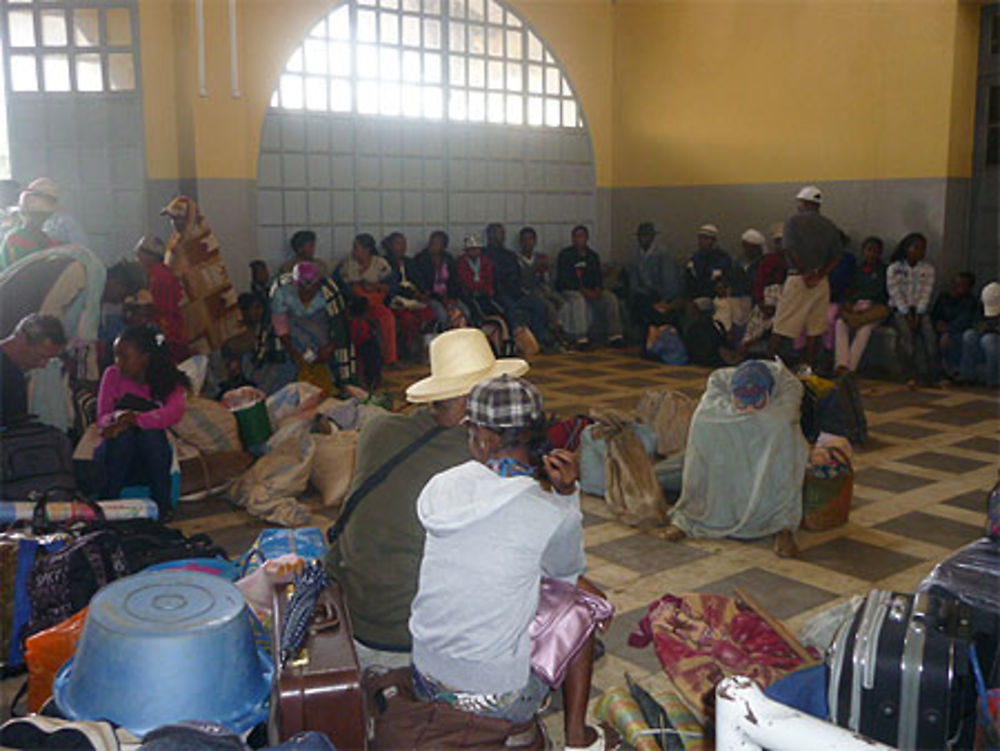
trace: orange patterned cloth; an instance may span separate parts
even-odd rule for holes
[[[194,200],[186,196],[177,196],[164,207],[160,214],[182,220],[182,230],[174,232],[167,245],[165,253],[165,264],[178,274],[188,265],[193,266],[208,260],[211,255],[218,252],[220,247],[209,224]]]
[[[650,605],[648,611],[628,639],[632,647],[644,647],[652,643],[663,667],[689,707],[697,711],[702,722],[714,716],[714,688],[722,679],[735,675],[748,676],[764,688],[805,664],[779,635],[756,613],[739,605],[733,598],[711,594],[686,594],[679,596],[667,594]]]

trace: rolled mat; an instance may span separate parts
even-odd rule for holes
[[[660,747],[657,742],[655,735],[643,735],[642,732],[650,729],[643,716],[640,708],[627,689],[623,687],[613,687],[601,696],[594,707],[594,714],[596,718],[612,726],[637,751],[659,751]],[[668,691],[653,694],[653,698],[664,708],[674,728],[684,735],[676,736],[687,751],[712,751],[713,743],[704,735],[704,730],[676,692]]]

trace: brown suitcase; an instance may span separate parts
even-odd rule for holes
[[[283,742],[298,732],[310,730],[325,733],[339,751],[367,751],[368,722],[361,682],[361,672],[352,637],[352,630],[339,586],[333,582],[321,595],[317,604],[315,620],[301,652],[276,675],[272,689],[270,733],[271,745]],[[284,623],[284,616],[293,590],[290,585],[278,585],[274,590],[272,645],[274,654],[280,654],[280,636]]]

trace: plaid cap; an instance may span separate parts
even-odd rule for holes
[[[751,360],[743,363],[735,369],[731,383],[731,390],[733,402],[736,409],[742,411],[753,409],[760,410],[767,404],[775,384],[775,378],[764,362],[757,360]]]
[[[474,387],[468,398],[468,420],[474,424],[497,429],[530,427],[544,418],[542,395],[534,385],[524,379],[506,374],[481,383]]]

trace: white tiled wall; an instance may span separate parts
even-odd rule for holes
[[[333,114],[312,114],[271,110],[265,118],[258,169],[258,254],[274,263],[286,255],[288,239],[295,230],[308,227],[319,235],[321,257],[345,257],[356,232],[370,232],[378,238],[398,229],[408,236],[412,253],[422,248],[430,231],[442,228],[450,233],[454,249],[467,231],[481,232],[488,221],[506,223],[510,245],[519,226],[530,223],[537,229],[542,247],[553,251],[568,244],[571,226],[581,223],[592,226],[595,219],[595,189],[593,159],[587,130],[540,130],[508,126],[413,121]]]
[[[62,202],[79,220],[87,234],[92,249],[106,261],[113,261],[130,251],[144,230],[145,204],[145,164],[141,97],[138,92],[108,94],[79,93],[7,95],[13,177],[24,186],[36,177],[47,176],[60,182]]]

